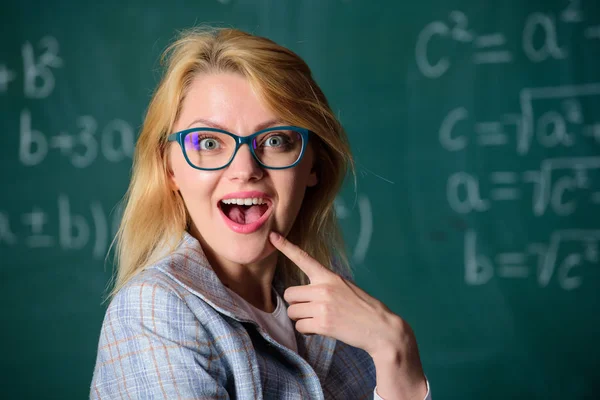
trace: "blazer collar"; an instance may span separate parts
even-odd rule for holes
[[[250,315],[244,310],[237,307],[234,299],[228,292],[210,265],[198,241],[185,230],[181,241],[175,251],[167,256],[153,267],[165,273],[190,292],[201,298],[218,311],[230,317],[243,322],[253,321]]]
[[[246,311],[238,307],[233,299],[210,265],[198,240],[185,231],[182,239],[176,250],[153,267],[160,270],[169,276],[188,291],[201,298],[219,312],[241,322],[247,322],[256,323]],[[329,337],[318,335],[305,335],[295,330],[299,353],[315,370],[320,379],[325,379],[330,366],[336,340]],[[276,273],[273,288],[283,297],[283,292],[286,288],[277,279]]]

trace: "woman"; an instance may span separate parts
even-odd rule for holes
[[[306,65],[296,54],[266,39],[230,29],[189,31],[167,49],[168,68],[152,99],[136,149],[133,174],[117,242],[118,270],[113,296],[103,324],[91,390],[91,398],[229,398],[246,399],[269,398],[355,398],[416,399],[429,398],[429,388],[422,369],[414,333],[402,319],[351,282],[332,203],[352,162],[346,136]]]

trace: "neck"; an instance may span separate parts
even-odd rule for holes
[[[275,307],[272,289],[272,284],[277,262],[277,253],[276,251],[264,259],[253,263],[245,264],[239,264],[224,259],[218,255],[200,238],[203,250],[212,268],[222,283],[241,297],[253,306],[263,311],[270,313],[274,311]]]

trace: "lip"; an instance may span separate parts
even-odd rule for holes
[[[217,207],[226,225],[233,231],[237,233],[247,234],[252,233],[260,229],[271,215],[273,208],[273,204],[270,196],[263,192],[257,191],[246,191],[240,192],[230,193],[224,196],[221,200],[233,198],[262,198],[267,202],[268,208],[260,218],[252,223],[248,224],[238,224],[227,217],[224,213],[220,205],[220,200]]]

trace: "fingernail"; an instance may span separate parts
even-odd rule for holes
[[[270,231],[270,238],[272,241],[276,241],[280,239],[281,235],[280,235],[276,232],[272,231],[271,233]]]

